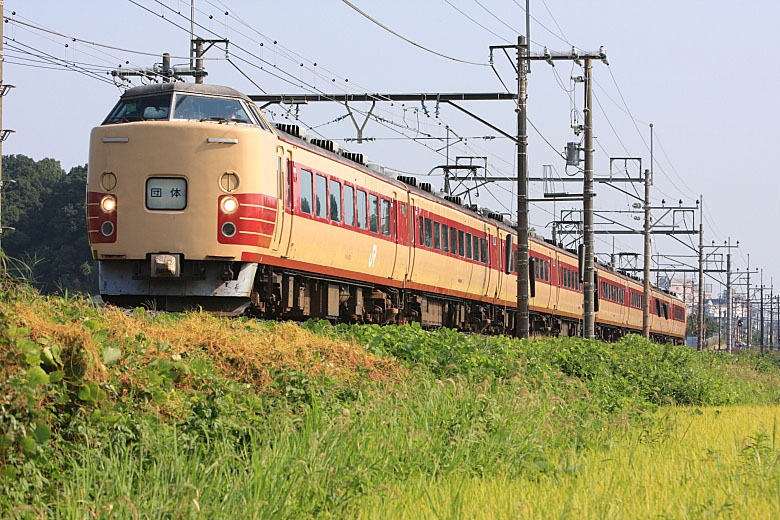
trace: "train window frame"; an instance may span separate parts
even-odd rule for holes
[[[315,174],[314,195],[314,205],[315,209],[314,214],[317,218],[327,220],[328,216],[328,209],[327,205],[328,197],[327,195],[328,191],[328,180],[326,176],[319,174]],[[324,200],[320,202],[320,192],[323,189],[322,195]]]
[[[419,245],[422,246],[424,245],[424,218],[421,214],[419,217],[419,230],[418,237]]]
[[[314,201],[313,174],[314,173],[306,169],[300,169],[299,175],[300,197],[300,212],[310,215],[314,215]],[[308,203],[308,212],[304,204],[304,202]],[[308,186],[308,199],[306,199],[307,192],[306,189]],[[308,185],[305,181],[308,176]]]
[[[465,246],[466,258],[470,260],[473,258],[472,251],[472,234],[467,232],[465,232]]]
[[[260,126],[264,130],[270,132],[270,127],[259,109],[254,103],[247,103],[249,108],[252,116],[254,116],[257,121],[257,126]]]
[[[343,224],[355,228],[355,188],[347,183],[344,183],[343,190]],[[348,210],[347,206],[347,201],[349,201],[350,206]],[[351,192],[349,196],[347,195],[347,191]]]
[[[449,226],[445,224],[441,224],[441,236],[442,250],[445,252],[449,252]]]
[[[457,235],[457,228],[450,226],[450,252],[453,256],[457,256],[457,247],[458,242]]]
[[[380,216],[379,197],[373,194],[369,194],[369,207],[368,209],[369,231],[375,233],[379,234],[379,214]]]
[[[549,282],[550,278],[550,264],[549,260],[545,260],[544,263],[544,267],[545,273],[544,280]]]
[[[432,220],[426,217],[424,220],[425,241],[424,246],[430,249],[432,246]]]
[[[342,219],[342,186],[340,182],[334,179],[329,179],[328,186],[329,216],[331,221],[337,223],[341,223]],[[334,187],[338,192],[337,197],[334,197]],[[334,209],[336,214],[334,216]]]
[[[357,189],[356,193],[357,229],[368,230],[368,196],[365,190]],[[362,199],[362,205],[361,202],[361,197]]]
[[[380,224],[381,234],[384,236],[390,237],[392,233],[392,217],[391,204],[389,200],[382,198],[380,204],[380,216],[381,220]]]
[[[207,121],[231,124],[253,126],[259,126],[258,123],[254,122],[248,104],[243,100],[231,97],[212,95],[206,95],[201,93],[181,92],[175,92],[167,120],[174,121]],[[179,108],[179,100],[186,98],[195,98],[236,102],[246,116],[246,120],[238,120],[230,119],[220,116],[208,116],[199,118],[193,117],[176,117],[176,113]]]
[[[487,240],[484,238],[479,238],[480,242],[481,261],[485,264],[489,264],[489,251],[487,245]]]
[[[441,224],[437,221],[433,221],[433,247],[437,250],[441,250]]]
[[[465,253],[464,238],[465,234],[463,230],[457,229],[458,235],[458,253],[460,257],[465,257]]]
[[[473,259],[478,262],[482,261],[481,260],[480,252],[479,247],[479,237],[475,235],[473,237]]]

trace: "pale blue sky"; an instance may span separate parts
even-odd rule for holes
[[[531,0],[531,11],[541,24],[532,21],[532,40],[555,50],[568,50],[565,40],[587,50],[605,45],[619,93],[605,65],[594,65],[596,85],[595,127],[597,172],[607,172],[609,156],[640,155],[649,165],[649,153],[622,103],[621,91],[645,140],[650,140],[646,122],[654,122],[657,138],[654,198],[691,203],[702,192],[706,206],[705,241],[739,240],[743,246],[734,263],[744,269],[744,255],[751,253],[751,265],[763,267],[766,284],[774,274],[780,284],[774,225],[780,218],[774,125],[780,120],[778,52],[780,45],[780,3],[773,1],[573,1]],[[233,0],[196,0],[198,22],[268,62],[263,67],[283,75],[273,64],[325,92],[501,91],[502,87],[490,68],[456,63],[419,50],[367,21],[340,0],[278,2]],[[119,89],[78,73],[21,66],[29,56],[7,49],[4,80],[18,87],[4,99],[3,126],[17,131],[4,145],[3,152],[60,159],[66,168],[87,162],[89,132],[115,103]],[[189,0],[134,0],[149,12],[127,0],[83,0],[79,2],[6,0],[6,14],[77,38],[144,52],[186,56],[188,35],[165,20],[189,27],[189,23],[161,4],[189,15]],[[511,28],[524,30],[524,15],[514,0],[443,0],[380,2],[373,0],[352,0],[359,7],[403,35],[434,50],[469,61],[486,62],[489,45],[517,38]],[[568,92],[570,75],[582,72],[560,63],[557,78],[546,64],[535,65],[529,81],[529,115],[556,150],[575,139],[570,129],[571,103]],[[91,46],[40,33],[6,23],[5,32],[18,49],[28,45],[60,58],[109,67],[125,62],[146,67],[159,58]],[[381,106],[380,117],[435,136],[444,136],[446,124],[461,136],[486,136],[494,133],[443,105],[437,119],[434,105],[426,103],[427,117],[419,104]],[[360,145],[347,143],[349,150],[364,152],[373,160],[405,171],[425,173],[444,159],[418,143],[402,140],[385,140]],[[452,147],[451,155],[488,155],[492,173],[508,175],[513,173],[514,151],[510,141],[470,139],[467,147]],[[258,61],[234,47],[234,62],[261,87],[271,93],[304,91],[240,60]],[[224,61],[209,61],[207,82],[232,86],[249,94],[259,90]],[[513,134],[516,119],[510,102],[488,102],[467,104]],[[564,164],[531,129],[529,154],[532,174],[541,174],[542,164],[552,164],[562,173]],[[299,117],[311,126],[322,124],[344,114],[343,106],[302,106]],[[501,211],[513,203],[508,184],[480,191],[479,203]],[[597,208],[626,209],[632,200],[603,186],[598,188]],[[328,138],[354,137],[349,119],[318,128]],[[547,237],[552,204],[532,209],[531,221]],[[641,237],[616,237],[615,250],[641,251]],[[653,248],[664,253],[687,253],[669,237],[659,237]],[[496,56],[497,69],[512,90],[516,79],[504,56]],[[376,122],[368,122],[367,137],[399,136]],[[602,236],[595,246],[600,253],[612,252],[612,239]],[[492,35],[459,13],[453,5],[496,34]],[[576,109],[582,110],[582,90],[575,90]],[[427,146],[441,148],[441,142],[428,140]],[[225,57],[214,49],[209,57]]]

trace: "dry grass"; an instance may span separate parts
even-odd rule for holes
[[[369,353],[353,341],[328,339],[314,334],[293,323],[271,324],[249,320],[235,320],[220,318],[201,312],[188,313],[172,319],[125,312],[111,307],[97,310],[93,319],[100,325],[94,330],[85,327],[82,319],[69,317],[65,310],[54,307],[46,297],[34,298],[0,303],[0,312],[13,317],[19,326],[29,327],[33,338],[46,338],[60,344],[71,363],[82,361],[78,356],[87,356],[83,367],[85,380],[102,381],[108,373],[102,362],[100,338],[96,341],[95,330],[107,329],[109,335],[101,341],[115,341],[123,350],[136,349],[132,360],[143,364],[157,358],[207,358],[216,369],[218,375],[251,385],[260,392],[266,389],[271,381],[271,373],[278,370],[300,371],[311,377],[323,376],[340,381],[354,381],[361,377],[371,380],[398,380],[404,373],[404,369],[391,360],[381,358]],[[90,307],[90,302],[76,299],[71,307]],[[129,357],[125,356],[119,363],[127,365]],[[133,375],[126,372],[125,379]]]

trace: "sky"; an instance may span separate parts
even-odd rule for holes
[[[766,286],[777,277],[780,292],[779,248],[770,229],[780,218],[774,125],[780,120],[778,57],[780,2],[759,0],[739,4],[722,0],[659,0],[651,2],[530,0],[532,51],[606,48],[610,66],[594,61],[595,175],[609,175],[610,157],[641,157],[645,168],[650,166],[650,123],[654,123],[653,204],[689,206],[704,200],[704,244],[741,243],[733,253],[734,268],[761,268]],[[246,93],[300,93],[503,92],[516,89],[516,74],[504,54],[493,55],[494,70],[488,65],[489,46],[513,42],[525,29],[524,0],[350,1],[387,28],[429,50],[415,46],[373,23],[341,0],[196,0],[196,35],[230,40],[227,57],[224,48],[209,50],[206,83],[228,85]],[[190,0],[82,0],[77,3],[48,0],[6,0],[4,81],[17,87],[3,99],[3,128],[16,131],[3,145],[3,153],[56,158],[67,169],[87,162],[89,131],[101,122],[122,91],[106,72],[117,67],[149,67],[168,51],[177,65],[187,61]],[[514,176],[514,143],[449,106],[430,103],[378,103],[363,135],[377,140],[356,144],[354,127],[343,105],[324,103],[295,108],[272,106],[266,112],[271,120],[300,123],[377,163],[430,180],[436,189],[442,187],[442,176],[423,177],[436,166],[459,156],[486,156],[490,175]],[[569,78],[584,73],[577,64],[535,62],[529,77],[529,124],[529,175],[541,176],[546,164],[556,176],[568,173],[559,155],[568,141],[579,141],[570,126],[582,122],[583,90]],[[462,102],[463,106],[513,135],[517,128],[512,101]],[[472,193],[472,202],[496,211],[515,212],[513,184],[494,183]],[[612,252],[642,252],[642,237],[597,235],[596,250],[605,261]],[[577,203],[533,204],[530,221],[539,234],[550,237],[550,222]],[[599,183],[595,205],[597,210],[629,210],[635,199]],[[690,256],[694,252],[671,236],[655,236],[653,254]],[[627,226],[642,227],[629,213],[601,213]],[[359,124],[371,105],[358,102],[351,107]],[[714,274],[704,282],[718,294],[724,275]],[[577,192],[581,185],[556,183],[547,190]],[[677,223],[689,229],[699,224],[699,213]],[[531,197],[541,198],[545,186],[532,183]],[[686,245],[696,244],[697,236],[676,235]],[[21,23],[42,27],[69,38],[36,30]],[[613,230],[617,226],[601,224],[596,229]]]

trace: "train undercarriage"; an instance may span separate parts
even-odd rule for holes
[[[248,315],[260,318],[302,321],[309,319],[322,319],[334,322],[377,324],[400,324],[417,322],[424,328],[446,327],[473,333],[510,335],[514,333],[516,314],[513,308],[474,300],[466,300],[412,290],[323,276],[308,272],[240,262],[182,262],[182,271],[177,279],[155,280],[144,261],[125,263],[121,270],[116,263],[107,269],[101,264],[101,276],[111,272],[114,291],[126,294],[102,294],[105,302],[124,307],[140,306],[172,312],[199,309],[226,316]],[[582,335],[582,320],[553,314],[531,311],[529,321],[531,337],[577,337]],[[642,332],[596,323],[596,338],[613,343],[627,334]],[[245,287],[246,296],[237,296],[228,290],[207,292],[215,283],[224,286]],[[680,343],[680,338],[652,335],[654,341]],[[146,293],[139,295],[140,288],[144,288]]]

